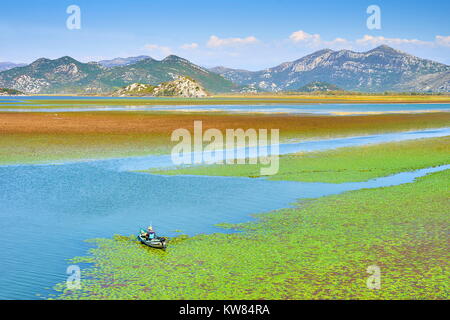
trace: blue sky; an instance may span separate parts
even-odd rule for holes
[[[169,54],[176,54],[204,66],[224,65],[230,67],[255,70],[273,66],[286,61],[294,60],[322,48],[343,49],[365,51],[384,43],[401,50],[423,57],[450,64],[450,0],[424,1],[391,0],[387,1],[373,0],[316,1],[286,0],[228,0],[224,1],[140,0],[115,1],[93,0],[35,0],[23,1],[17,0],[2,3],[0,14],[0,61],[31,62],[40,57],[56,58],[67,55],[82,61],[87,61],[145,54],[159,59]],[[67,7],[73,4],[79,6],[81,11],[81,30],[70,30],[66,28]],[[376,4],[381,8],[381,30],[369,30],[365,22],[369,16],[366,12],[367,6]]]

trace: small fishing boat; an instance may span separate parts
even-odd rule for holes
[[[156,237],[152,239],[148,239],[145,235],[145,234],[146,233],[141,231],[139,235],[137,237],[139,241],[145,245],[149,246],[149,247],[161,249],[166,249],[167,245],[167,239],[164,237]]]

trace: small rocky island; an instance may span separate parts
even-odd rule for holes
[[[195,80],[186,76],[178,76],[172,81],[164,82],[156,86],[147,84],[135,83],[129,85],[113,92],[112,96],[124,97],[129,96],[134,96],[173,97],[200,98],[208,96],[208,92]]]

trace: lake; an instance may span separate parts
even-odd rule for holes
[[[412,113],[435,112],[450,112],[450,104],[442,103],[419,103],[397,104],[390,103],[384,104],[360,104],[356,103],[348,104],[286,104],[230,105],[155,105],[148,106],[144,105],[139,105],[139,100],[174,101],[170,98],[134,97],[112,97],[52,96],[32,96],[26,97],[14,96],[0,97],[0,111],[5,112],[76,112],[99,111],[160,111],[183,112],[218,112],[241,113],[258,113],[267,114],[276,113],[299,114],[355,115],[368,114],[391,113]],[[117,101],[126,100],[137,101],[135,105],[113,105],[103,104],[102,100]],[[59,104],[56,106],[53,104],[44,104],[42,100],[57,100],[70,101],[70,105]],[[96,105],[82,104],[77,105],[77,101],[94,100]],[[29,104],[23,104],[26,100]]]
[[[176,236],[178,230],[190,235],[202,233],[232,232],[213,226],[222,222],[235,223],[249,221],[252,214],[288,207],[298,199],[324,196],[362,188],[373,188],[411,182],[416,178],[431,172],[448,169],[450,166],[426,169],[372,180],[366,182],[337,184],[292,182],[230,177],[169,176],[131,172],[131,171],[171,165],[170,156],[150,156],[117,159],[32,165],[20,165],[0,166],[0,214],[1,230],[0,299],[38,299],[52,293],[48,288],[66,279],[67,259],[79,255],[85,255],[90,245],[83,240],[101,237],[110,237],[116,234],[129,235],[152,223],[161,235]],[[372,143],[449,135],[449,128],[442,129],[302,142],[283,145],[280,149],[280,153],[290,153],[302,150],[321,150]]]

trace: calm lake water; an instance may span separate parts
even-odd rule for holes
[[[22,165],[0,166],[0,216],[1,230],[0,299],[39,299],[37,293],[44,297],[53,292],[47,288],[66,279],[67,259],[79,255],[85,255],[90,245],[83,240],[100,237],[110,237],[115,234],[131,235],[141,227],[153,223],[159,233],[170,236],[176,235],[175,229],[190,235],[229,231],[217,228],[214,224],[224,222],[235,223],[249,221],[251,214],[287,207],[298,199],[318,197],[363,188],[373,188],[411,182],[416,178],[432,172],[450,168],[450,166],[426,169],[373,180],[367,182],[338,184],[273,181],[262,179],[184,176],[163,176],[129,171],[171,165],[170,157],[159,156],[43,165]],[[281,148],[282,154],[303,150],[325,149],[376,142],[401,140],[422,137],[449,135],[448,129],[340,139],[293,144]]]
[[[260,106],[256,105],[252,106],[229,105],[221,106],[157,106],[151,109],[157,111],[179,111],[192,112],[223,111],[233,113],[262,113],[266,114],[275,113],[306,114],[351,115],[385,113],[404,113],[435,112],[439,111],[450,112],[450,104],[434,104],[430,105],[420,104],[334,104],[318,105],[272,105]]]
[[[161,105],[146,106],[138,105],[130,105],[124,106],[116,105],[100,104],[102,100],[135,100],[135,101],[152,99],[157,101],[172,100],[174,98],[130,97],[123,98],[119,97],[92,97],[44,96],[24,97],[10,96],[10,97],[0,97],[0,111],[5,112],[74,112],[101,111],[166,111],[189,112],[219,112],[242,113],[275,113],[308,114],[329,114],[336,115],[384,113],[403,113],[436,112],[441,111],[446,112],[450,112],[450,104],[441,103],[425,104],[324,104],[307,104],[286,105],[278,104],[256,105],[171,105],[173,106]],[[70,101],[70,107],[59,103],[57,107],[50,107],[42,103],[42,100],[61,100]],[[95,100],[97,105],[76,104],[81,100]],[[28,107],[23,103],[26,101],[31,102]],[[305,99],[306,103],[309,101]]]

